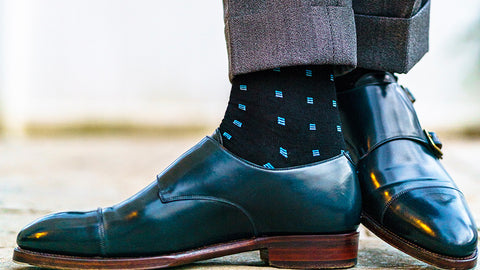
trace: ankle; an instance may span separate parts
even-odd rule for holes
[[[333,77],[331,68],[324,66],[314,66],[310,67],[300,66],[283,68],[252,73],[239,76],[234,79],[229,103],[225,116],[219,128],[223,137],[224,146],[233,153],[251,162],[271,168],[277,168],[295,166],[320,161],[339,154],[344,148],[343,136],[341,132],[340,119],[336,103],[335,83]]]

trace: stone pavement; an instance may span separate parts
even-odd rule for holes
[[[12,250],[15,246],[15,238],[18,231],[25,225],[37,218],[52,212],[67,210],[88,210],[103,206],[109,206],[129,197],[154,180],[156,175],[177,157],[200,139],[203,136],[184,136],[180,138],[87,137],[73,138],[40,138],[20,140],[0,140],[0,269],[29,270],[35,269],[14,264],[11,260]],[[480,168],[479,163],[480,141],[466,141],[451,139],[444,142],[446,155],[443,162],[467,197],[478,224],[480,224]],[[366,230],[361,228],[361,244],[357,269],[435,269],[404,254],[385,244]],[[197,263],[176,269],[271,269],[262,264],[256,251]]]

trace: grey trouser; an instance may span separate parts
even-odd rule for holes
[[[339,73],[357,67],[401,73],[407,73],[423,56],[428,50],[428,37],[430,4],[429,0],[352,0],[338,0],[224,0],[225,31],[230,69],[230,79],[236,75],[283,66],[310,65],[335,65]]]

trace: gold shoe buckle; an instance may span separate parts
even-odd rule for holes
[[[440,147],[438,147],[436,143],[434,141],[432,136],[430,132],[428,132],[425,128],[424,131],[423,129],[424,133],[425,134],[429,145],[433,151],[434,155],[440,159],[442,159],[443,155],[443,153]]]

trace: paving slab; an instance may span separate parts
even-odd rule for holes
[[[71,210],[89,210],[114,204],[132,195],[154,180],[156,175],[182,153],[200,140],[202,136],[189,136],[180,138],[124,137],[41,138],[17,140],[4,140],[0,142],[0,269],[23,270],[32,270],[36,268],[14,264],[11,260],[12,250],[15,246],[15,236],[21,228],[35,219],[52,212]],[[459,140],[454,138],[446,141],[444,164],[465,194],[478,224],[480,224],[480,168],[479,164],[480,140]],[[436,269],[392,248],[361,227],[361,241],[357,269]],[[261,262],[258,252],[249,252],[196,263],[175,269],[275,269],[266,266]]]

